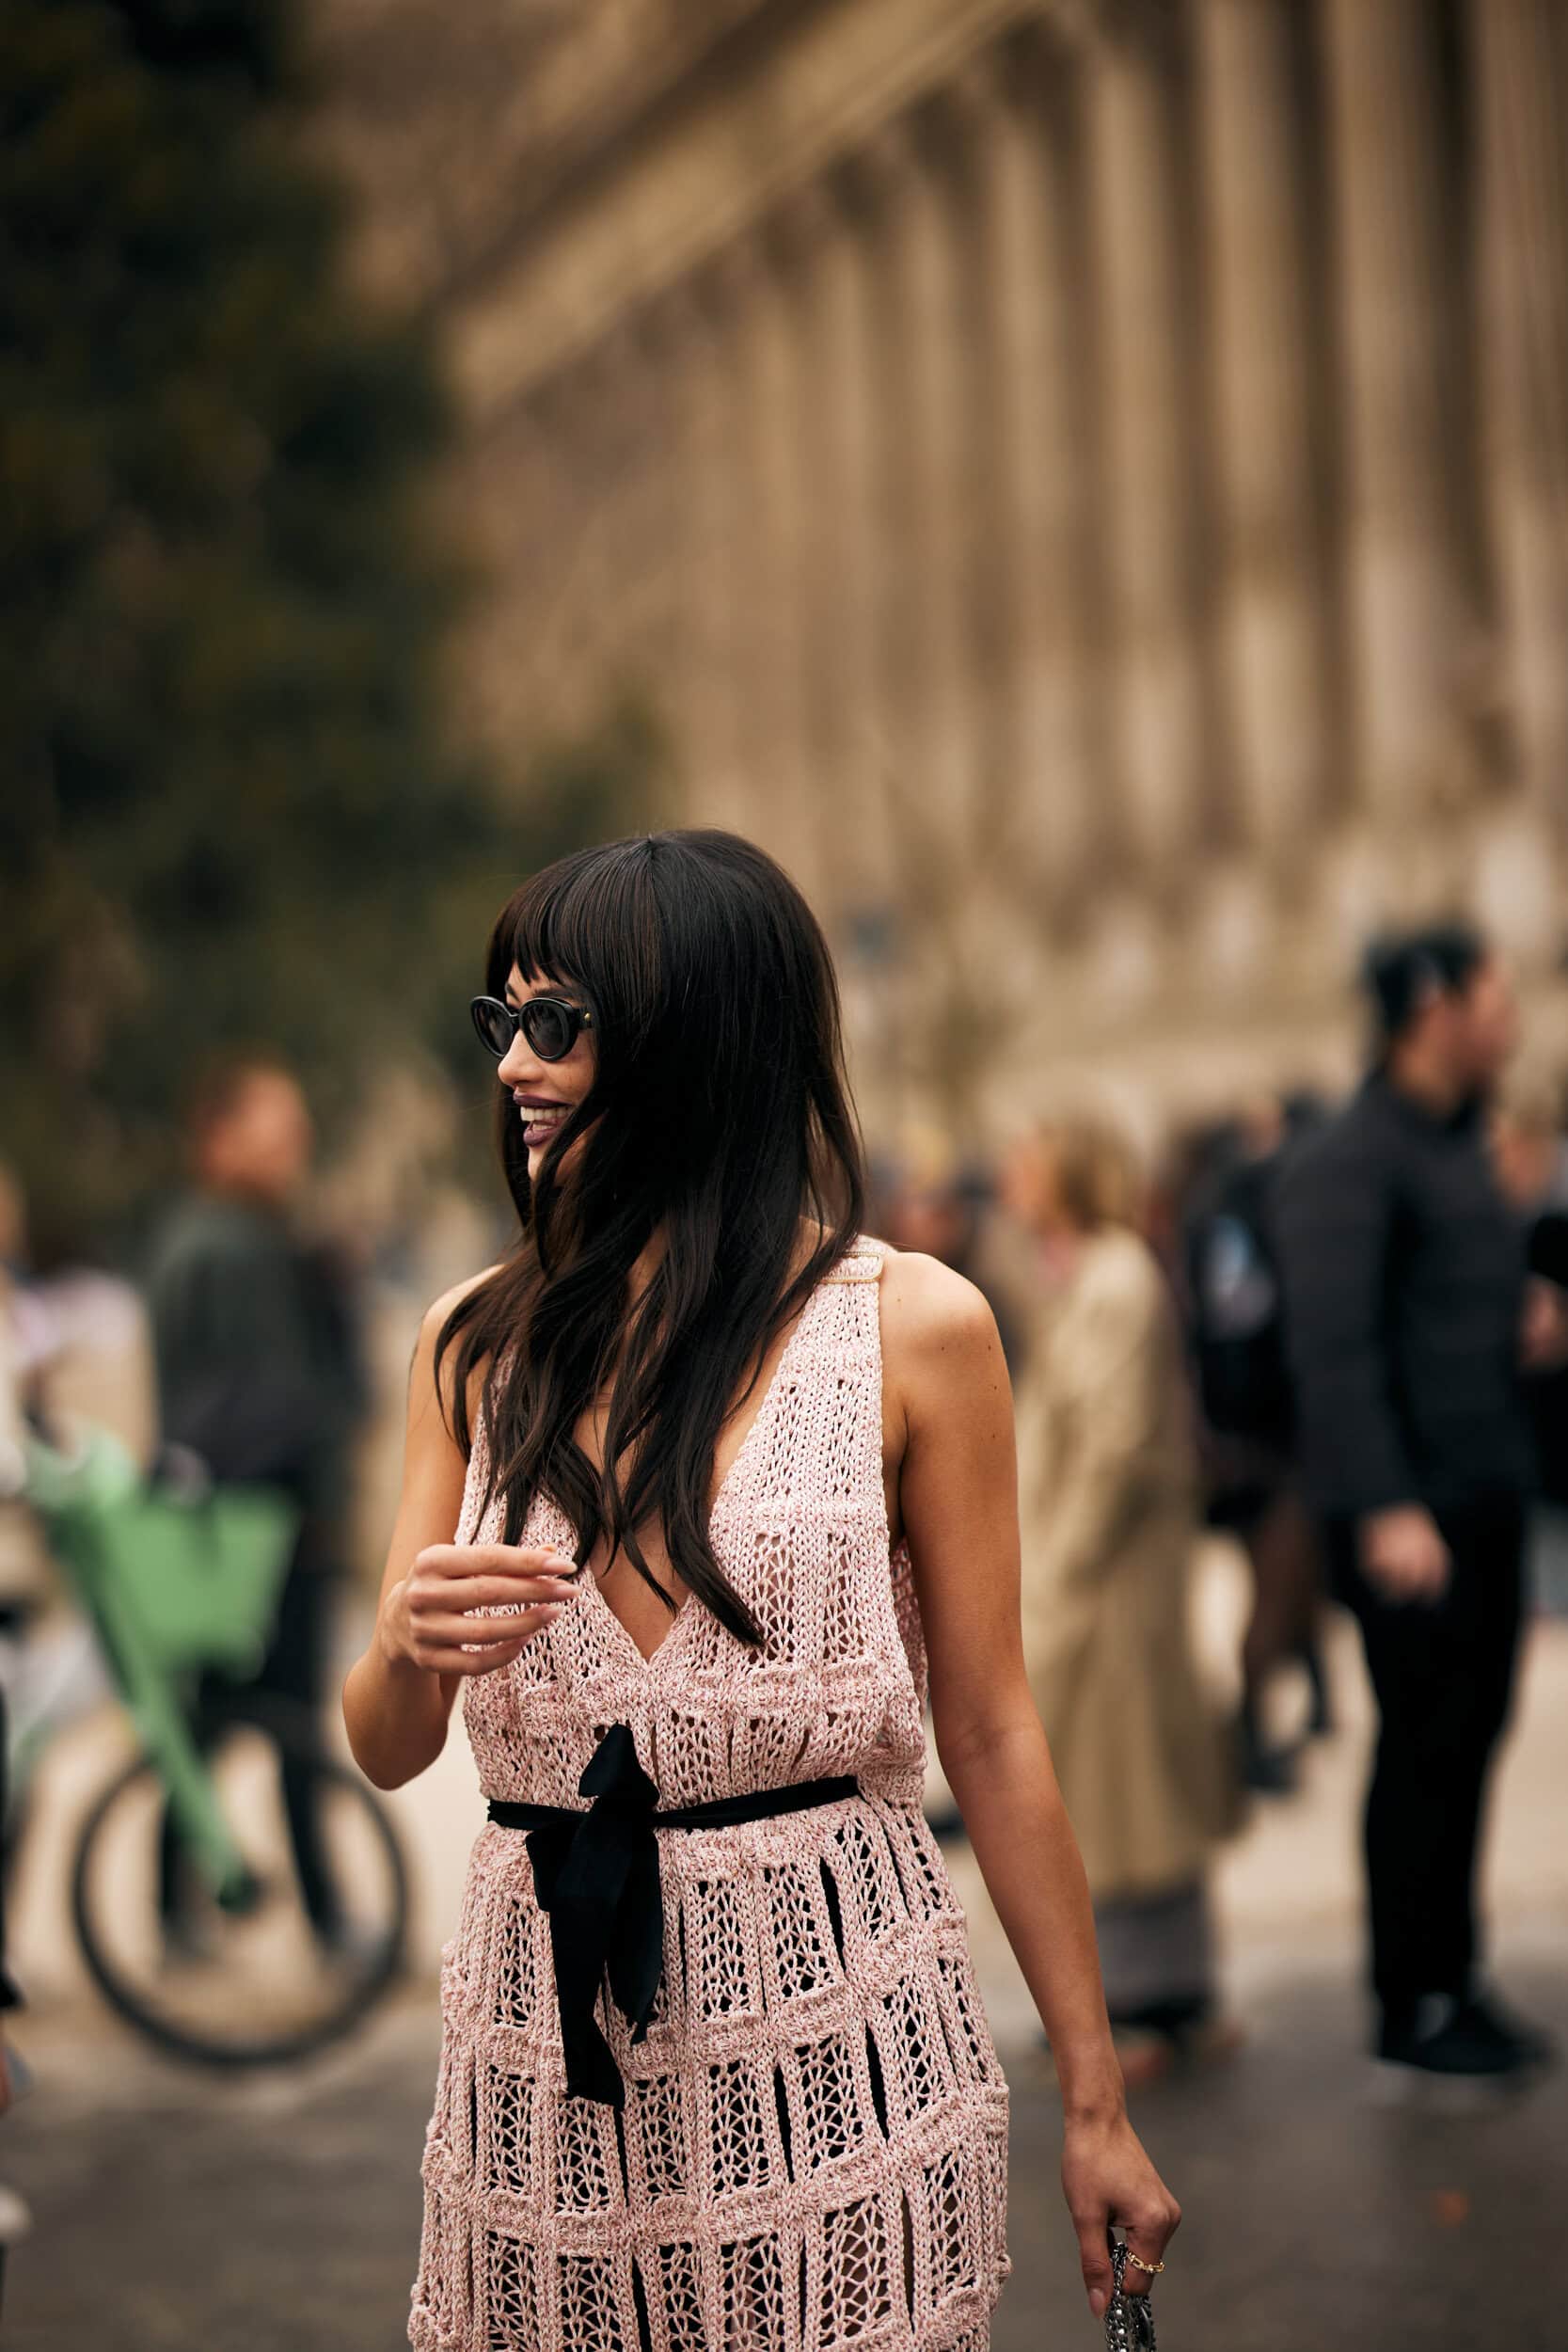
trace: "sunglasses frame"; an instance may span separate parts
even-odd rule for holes
[[[501,999],[483,993],[470,1000],[470,1013],[476,1032],[484,1047],[499,1061],[503,1059],[521,1029],[531,1050],[542,1061],[552,1062],[566,1059],[582,1032],[594,1029],[593,1012],[562,994],[543,993],[531,997],[520,1007],[510,1006]],[[533,1006],[552,1006],[567,1016],[570,1031],[567,1043],[559,1054],[544,1053],[526,1029],[527,1016]],[[512,1036],[507,1044],[498,1053],[484,1027],[485,1014],[491,1011],[499,1012],[511,1025]]]

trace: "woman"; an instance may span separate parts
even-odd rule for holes
[[[1103,1984],[1125,2078],[1132,2084],[1165,2071],[1178,2054],[1217,2049],[1211,1930],[1203,1872],[1212,1843],[1238,1824],[1242,1810],[1222,1722],[1203,1694],[1191,1648],[1188,1587],[1197,1529],[1197,1468],[1177,1320],[1157,1259],[1132,1228],[1138,1191],[1131,1152],[1110,1128],[1088,1117],[1044,1126],[1014,1147],[1006,1176],[1007,1202],[1038,1236],[1048,1292],[1018,1413],[1025,1562],[1022,1611],[1026,1666],[1092,1889]]]
[[[1113,2217],[1138,2261],[1156,2267],[1180,2215],[1129,2126],[1098,1977],[1087,1891],[1022,1667],[1012,1424],[994,1325],[972,1288],[931,1260],[892,1252],[860,1233],[863,1170],[842,1066],[836,989],[823,937],[794,886],[760,850],[719,831],[643,836],[568,856],[521,887],[497,921],[476,1021],[499,1061],[501,1155],[523,1230],[511,1256],[430,1310],[412,1367],[405,1480],[373,1639],[344,1689],[353,1751],[377,1786],[402,1785],[437,1756],[458,1688],[491,1807],[443,1971],[444,2048],[424,2163],[427,2212],[410,2340],[424,2352],[783,2351],[874,2329],[879,2345],[982,2347],[1004,2277],[1007,2094],[972,1976],[961,1914],[921,1809],[927,1664],[941,1753],[997,1905],[1060,2057],[1066,2114],[1063,2175],[1092,2307],[1104,2308]]]

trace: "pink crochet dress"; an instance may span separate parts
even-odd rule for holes
[[[991,2310],[1011,2266],[1006,2242],[1008,2095],[972,1972],[964,1916],[923,1814],[925,1653],[906,1549],[891,1553],[881,1470],[880,1247],[862,1239],[810,1295],[712,1511],[714,1549],[768,1632],[757,1652],[688,1598],[647,1661],[593,1581],[511,1667],[466,1684],[465,1718],[488,1795],[582,1808],[578,1779],[610,1725],[626,1724],[663,1808],[834,1774],[858,1774],[863,1793],[731,1827],[657,1830],[664,1933],[663,1979],[641,2042],[603,1989],[595,2012],[626,2087],[623,2108],[567,2092],[548,1930],[519,1830],[489,1824],[475,1843],[458,1934],[442,1954],[443,2050],[423,2161],[426,2217],[409,2335],[419,2352],[986,2352]],[[523,1540],[571,1545],[571,1528],[552,1503],[536,1497]],[[476,1540],[483,1460],[475,1448],[457,1540]]]

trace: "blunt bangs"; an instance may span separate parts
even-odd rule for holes
[[[499,994],[514,965],[525,977],[568,983],[579,988],[602,1018],[615,1018],[635,1004],[646,1012],[667,991],[648,841],[641,837],[589,850],[560,859],[524,882],[504,910],[493,936],[488,976],[491,992]]]

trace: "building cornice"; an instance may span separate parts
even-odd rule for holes
[[[851,5],[779,5],[752,7],[740,39],[732,8],[726,39],[710,37],[673,81],[666,76],[636,119],[599,113],[591,141],[586,112],[578,127],[575,162],[509,239],[447,294],[447,321],[459,382],[472,421],[481,429],[590,348],[617,319],[657,298],[822,170],[958,72],[976,49],[1016,25],[1046,20],[1070,40],[1090,32],[1101,0],[851,0]]]

